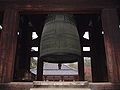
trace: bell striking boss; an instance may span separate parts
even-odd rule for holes
[[[76,62],[80,57],[81,53],[80,48],[80,43],[79,36],[74,20],[73,15],[63,14],[49,14],[47,17],[43,30],[41,38],[40,49],[40,56],[43,61],[53,63],[69,63]]]

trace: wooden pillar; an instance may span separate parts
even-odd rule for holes
[[[21,37],[21,49],[23,49],[19,51],[21,51],[21,57],[20,55],[21,59],[20,58],[21,65],[22,67],[20,68],[22,68],[24,72],[26,72],[30,70],[30,56],[31,48],[32,34],[32,30],[31,32],[28,22],[29,24],[29,20],[27,16],[23,16],[22,19],[23,17],[23,22],[21,26],[22,30],[21,31],[22,36]]]
[[[10,9],[6,9],[8,10],[5,10],[4,14],[3,25],[3,29],[1,34],[0,43],[0,82],[9,82],[13,80],[13,74],[14,68],[13,70],[14,64],[14,62],[16,51],[17,35],[18,25],[18,12],[16,10]]]
[[[37,80],[39,81],[43,81],[43,60],[39,58],[38,60],[37,71]]]
[[[21,38],[21,43],[22,41],[21,46],[21,50],[20,51],[21,53],[20,58],[21,56],[20,60],[21,68],[19,69],[23,69],[24,73],[28,71],[30,71],[30,59],[31,45],[32,37],[32,33],[29,29],[27,25],[25,29],[24,27],[22,33],[23,34]]]
[[[2,27],[3,23],[3,12],[0,11],[0,24]],[[0,38],[1,36],[2,28],[1,30],[0,28]]]
[[[107,74],[106,59],[104,44],[104,41],[102,32],[101,23],[100,16],[96,15],[92,17],[92,24],[93,28],[90,32],[90,36],[91,46],[90,45],[91,51],[91,57],[92,61],[91,59],[92,65],[92,77],[94,78],[92,78],[94,82],[100,82],[107,81]]]
[[[18,41],[17,50],[16,54],[17,52],[16,56],[15,65],[14,69],[15,69],[14,77],[15,75],[14,79],[17,80],[22,80],[22,79],[24,76],[26,72],[30,72],[30,55],[31,49],[32,35],[32,30],[31,30],[29,26],[28,28],[28,24],[24,24],[23,23],[24,27],[21,31],[19,31]]]
[[[30,64],[31,56],[30,57],[31,49],[32,45],[31,47],[32,39],[32,31],[30,27],[29,26],[28,31],[27,36],[28,34],[27,41],[28,39],[27,46],[27,54],[28,52],[27,56],[28,56],[27,60],[28,60],[27,62],[28,66],[27,64],[27,69],[30,73],[30,66],[31,62]]]
[[[102,12],[102,16],[101,14],[102,20],[102,24],[104,32],[104,40],[105,44],[106,56],[107,60],[108,72],[109,77],[108,78],[110,82],[120,82],[120,32],[119,27],[118,29],[119,23],[118,14],[116,9],[104,9]]]
[[[28,23],[29,23],[29,21],[28,17],[23,15],[24,16],[21,16],[19,21],[20,23],[20,27],[21,29],[19,31],[18,41],[17,45],[18,43],[17,48],[17,53],[16,51],[17,55],[16,53],[15,67],[14,70],[15,68],[15,72],[14,74],[15,78],[13,79],[18,80],[22,80],[23,77],[24,79],[25,73],[30,71],[30,55],[31,49],[32,35],[32,30]]]
[[[79,79],[80,81],[84,81],[84,58],[82,56],[78,61],[78,69]]]
[[[1,34],[2,30],[0,28],[0,36],[1,38]]]
[[[39,81],[43,81],[43,69],[44,63],[42,59],[40,57],[40,46],[38,46],[38,53],[39,53],[37,65],[37,80]],[[40,40],[38,40],[40,43],[41,38],[40,34],[41,36],[40,32],[39,35],[38,39]]]
[[[83,29],[82,31],[79,24],[78,29],[78,31],[80,39],[81,51],[81,56],[78,60],[78,73],[79,81],[84,81],[85,80],[84,67],[84,60],[83,49],[84,45],[83,47],[84,43],[84,39],[83,36],[85,31]]]

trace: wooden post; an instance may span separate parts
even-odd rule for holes
[[[84,58],[82,56],[81,59],[78,60],[78,69],[79,79],[80,81],[84,81]]]
[[[43,81],[43,60],[39,58],[38,60],[37,71],[37,80],[39,81]]]
[[[22,35],[21,40],[22,44],[21,42],[20,55],[20,60],[19,60],[21,65],[19,66],[21,66],[20,69],[23,69],[24,73],[28,71],[30,71],[30,55],[31,49],[32,35],[32,31],[30,30],[29,29],[28,25],[26,24],[23,24],[27,26],[24,26],[24,27],[22,31]]]
[[[101,21],[98,15],[97,15],[93,17],[92,16],[92,20],[93,26],[92,24],[93,28],[92,26],[93,29],[90,31],[90,35],[91,47],[90,45],[91,51],[91,57],[92,61],[91,59],[92,65],[92,80],[95,82],[100,82],[107,81],[107,71],[106,62],[106,58],[104,44],[103,33],[102,35]]]
[[[18,24],[19,21],[18,16],[18,12],[16,10],[10,9],[6,9],[8,10],[5,10],[4,14],[3,25],[3,29],[1,33],[0,44],[0,82],[9,82],[13,80],[13,74],[14,68],[13,70],[14,65],[14,61],[16,52],[17,36]]]
[[[37,80],[39,81],[43,81],[43,69],[44,63],[42,59],[40,57],[40,46],[38,46],[38,53],[39,53],[37,65]],[[41,36],[39,36],[38,39],[39,43],[41,39]]]
[[[118,27],[119,27],[119,21],[118,16],[117,9],[104,9],[102,12],[102,24],[104,32],[104,40],[105,44],[106,56],[107,60],[108,72],[109,78],[108,78],[110,82],[120,82],[120,31]]]
[[[19,80],[23,78],[26,72],[30,72],[30,55],[31,49],[32,35],[32,31],[28,25],[28,21],[27,23],[23,23],[21,24],[25,27],[23,28],[19,31],[18,42],[17,50],[16,55],[15,65],[14,70],[15,70],[14,75],[15,77],[14,78],[15,80]]]

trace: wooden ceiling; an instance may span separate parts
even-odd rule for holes
[[[41,13],[46,12],[69,12],[67,13],[73,12],[77,12],[78,14],[78,12],[82,13],[89,12],[95,12],[100,10],[104,8],[119,8],[120,10],[120,0],[0,0],[0,10],[3,10],[7,8],[11,8],[18,9],[20,11],[28,11],[33,12],[31,11],[36,12],[34,11],[38,12],[37,11]]]

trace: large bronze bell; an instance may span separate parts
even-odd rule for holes
[[[47,17],[43,30],[41,38],[40,49],[40,56],[42,60],[43,58],[43,61],[54,63],[67,63],[76,62],[81,55],[80,47],[80,43],[79,36],[76,25],[74,19],[73,15],[65,14],[49,14]]]

